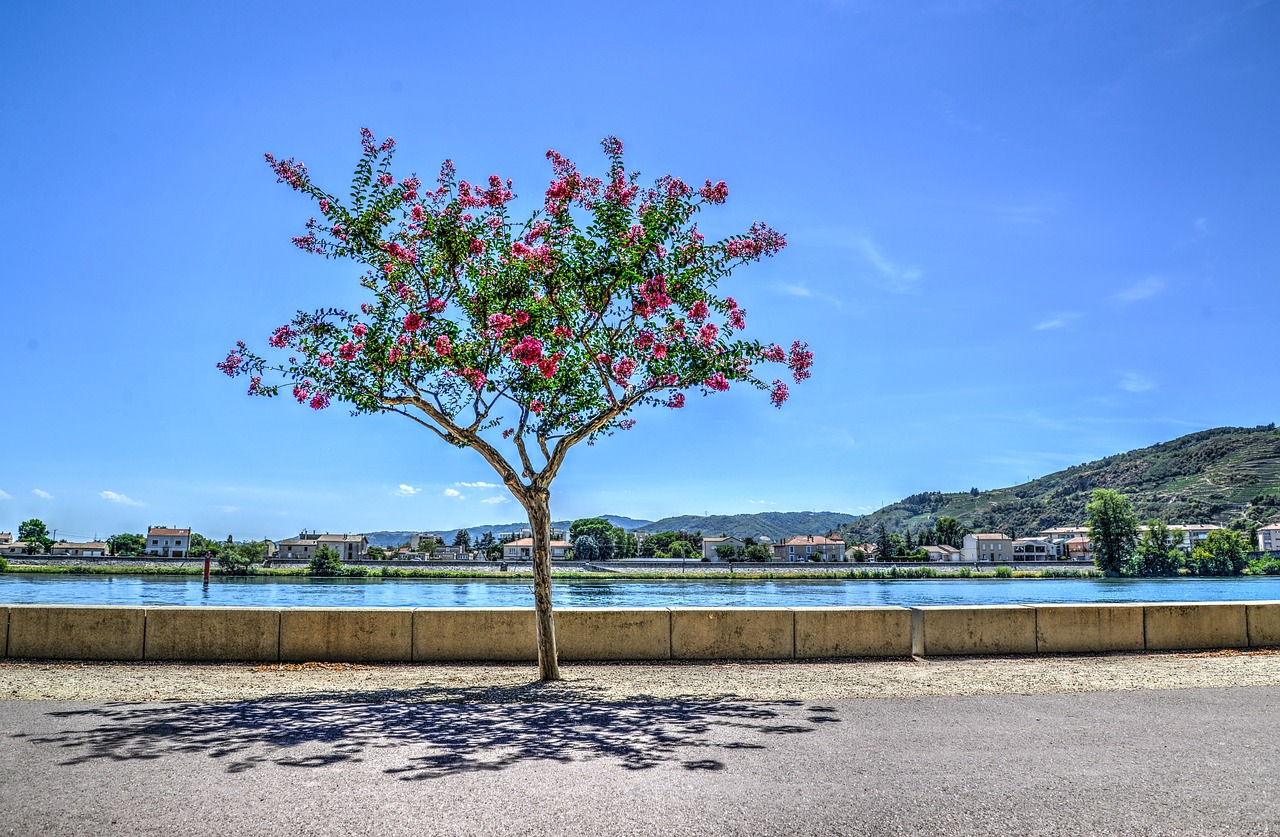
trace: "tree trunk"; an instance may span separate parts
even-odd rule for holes
[[[532,533],[533,555],[534,592],[537,630],[539,676],[542,681],[561,680],[558,664],[551,591],[551,567],[549,491],[533,489],[523,498]]]

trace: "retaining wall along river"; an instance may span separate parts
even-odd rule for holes
[[[1128,652],[1280,646],[1280,601],[1266,602],[876,607],[558,609],[555,622],[562,661],[646,660],[780,660],[853,657]],[[0,605],[0,647],[9,658],[112,660],[403,662],[478,661],[532,661],[537,659],[533,608],[292,608]]]

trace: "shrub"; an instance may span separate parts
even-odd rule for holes
[[[339,576],[346,575],[348,570],[343,563],[337,551],[327,546],[321,546],[310,561],[307,569],[308,575],[323,576]]]
[[[4,572],[8,569],[8,565],[6,560],[2,557],[0,557],[0,572]]]
[[[1012,568],[1006,565],[1000,565],[995,567],[993,573],[994,577],[1001,578],[1013,578],[1013,572]]]

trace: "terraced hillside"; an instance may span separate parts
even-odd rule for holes
[[[915,532],[947,515],[974,531],[1014,532],[1021,535],[1060,525],[1083,523],[1089,494],[1096,488],[1113,488],[1127,496],[1141,519],[1157,517],[1171,523],[1215,522],[1226,526],[1233,521],[1280,522],[1280,432],[1272,424],[1253,428],[1219,428],[1191,434],[1164,443],[1075,466],[1017,486],[975,493],[926,492],[913,495],[839,528],[840,533],[855,541],[873,541],[882,522],[891,533]]]

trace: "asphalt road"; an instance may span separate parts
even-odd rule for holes
[[[1221,689],[772,703],[731,701],[600,704],[337,703],[276,699],[227,704],[0,701],[0,835],[218,834],[537,835],[1184,834],[1280,835],[1280,686]]]

